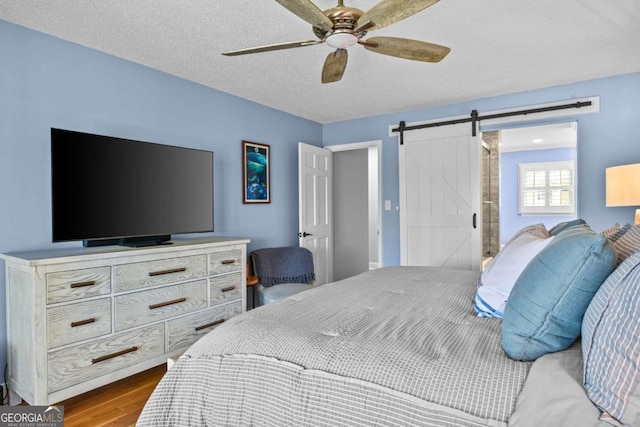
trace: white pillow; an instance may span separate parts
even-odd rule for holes
[[[508,297],[516,281],[529,262],[544,248],[551,242],[554,236],[550,236],[543,223],[525,227],[516,233],[499,253],[480,278],[476,295],[474,307],[479,317],[495,317],[502,318]]]

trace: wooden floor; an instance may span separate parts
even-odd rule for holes
[[[65,427],[99,427],[103,426],[124,427],[134,426],[136,421],[140,414],[144,405],[152,392],[166,371],[166,365],[161,365],[128,378],[59,403],[64,407],[65,418],[64,423]]]

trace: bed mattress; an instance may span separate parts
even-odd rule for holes
[[[479,272],[419,267],[387,267],[313,289],[233,318],[204,337],[190,348],[165,375],[147,404],[138,422],[139,426],[183,425],[230,426],[256,425],[281,426],[506,426],[532,364],[508,359],[501,348],[500,319],[476,318],[473,304]]]

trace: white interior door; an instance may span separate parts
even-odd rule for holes
[[[332,216],[332,154],[329,150],[303,143],[299,143],[299,246],[309,249],[313,253],[316,279],[316,285],[320,285],[333,281]]]
[[[457,125],[435,127],[404,133],[404,144],[399,148],[400,194],[401,264],[479,270],[481,263],[482,250],[481,169],[481,147],[477,137],[472,137],[470,122]]]

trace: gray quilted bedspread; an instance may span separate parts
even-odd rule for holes
[[[406,426],[504,426],[515,406],[516,399],[526,379],[531,364],[508,359],[502,351],[500,341],[500,319],[477,318],[472,307],[479,272],[437,269],[422,267],[388,267],[316,288],[233,318],[204,337],[190,348],[167,373],[148,402],[138,422],[139,426]]]

